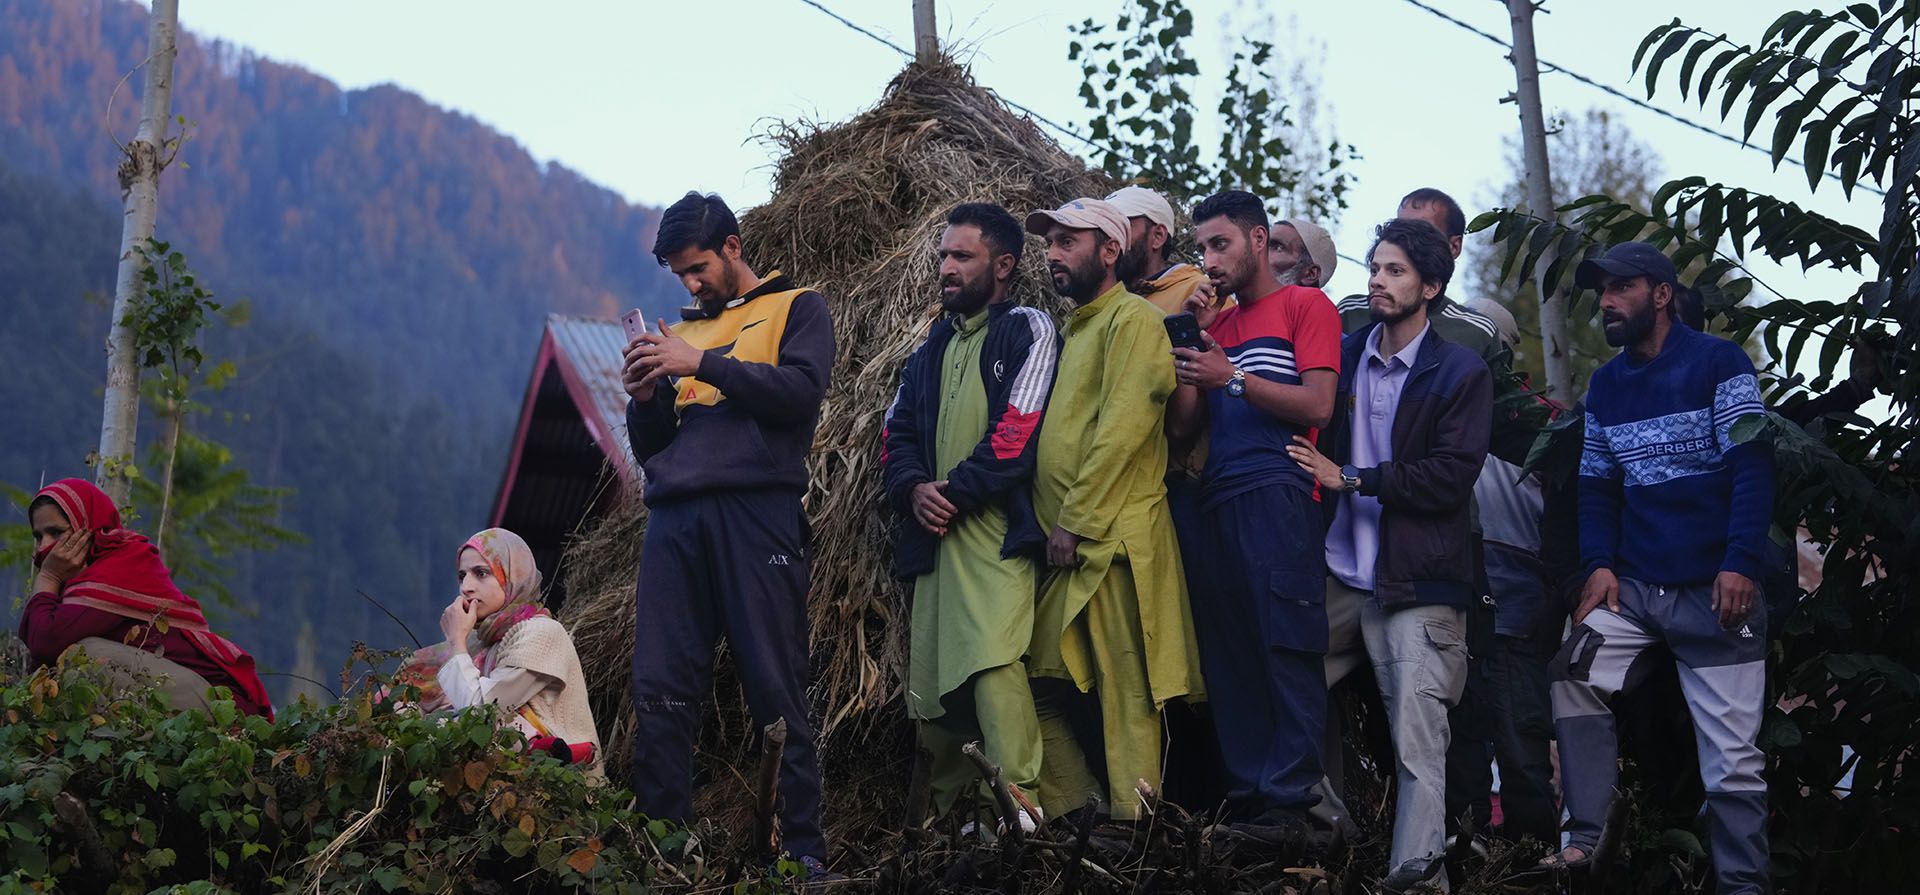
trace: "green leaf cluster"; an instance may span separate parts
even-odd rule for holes
[[[396,708],[365,690],[325,709],[302,701],[272,720],[240,714],[222,690],[209,711],[172,712],[151,691],[115,692],[99,670],[71,652],[57,667],[0,677],[0,893],[36,891],[176,892],[459,892],[675,891],[723,885],[684,831],[626,809],[630,794],[595,785],[577,768],[524,751],[524,741],[488,707],[431,715]],[[77,800],[85,816],[78,824],[55,806]],[[742,891],[765,891],[765,879],[740,886]]]
[[[1206,114],[1195,94],[1202,70],[1187,49],[1199,35],[1186,0],[1129,0],[1116,20],[1107,25],[1088,18],[1073,28],[1067,57],[1081,67],[1080,96],[1088,111],[1091,142],[1101,146],[1100,165],[1115,178],[1141,183],[1164,193],[1178,206],[1225,189],[1245,189],[1265,198],[1275,212],[1303,215],[1330,226],[1344,209],[1355,175],[1343,166],[1359,156],[1353,147],[1332,139],[1326,147],[1297,145],[1310,134],[1295,118],[1295,104],[1312,85],[1282,73],[1274,44],[1244,32],[1239,38],[1222,82],[1222,98],[1210,114],[1221,132],[1214,152],[1207,153],[1195,126]]]

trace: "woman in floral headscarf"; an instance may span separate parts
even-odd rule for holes
[[[22,614],[18,633],[37,662],[50,666],[68,648],[76,645],[126,684],[141,679],[156,681],[163,697],[177,709],[204,707],[209,686],[227,686],[238,710],[272,718],[272,707],[249,654],[210,629],[198,603],[176,588],[154,545],[140,534],[124,528],[113,500],[91,483],[80,479],[63,479],[41,490],[28,507],[34,543],[34,593]]]
[[[465,708],[483,703],[495,703],[530,740],[544,745],[557,741],[571,747],[591,746],[590,775],[602,776],[602,757],[580,661],[568,632],[544,608],[540,593],[541,577],[529,547],[517,534],[495,527],[472,536],[458,550],[459,594],[443,612],[440,623],[446,642],[418,651],[402,670],[401,681],[421,688],[421,708],[430,711]]]

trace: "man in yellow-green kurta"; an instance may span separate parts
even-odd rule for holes
[[[906,704],[929,758],[934,812],[942,815],[979,782],[977,773],[960,749],[977,739],[1010,783],[1033,792],[1041,769],[1041,736],[1024,658],[1032,638],[1038,564],[1045,538],[1031,507],[1034,437],[1052,382],[1060,341],[1048,314],[1009,301],[1008,287],[1025,245],[1020,223],[998,205],[969,202],[953,209],[938,246],[942,312],[925,343],[908,358],[885,426],[885,491],[902,519],[894,556],[896,576],[914,581]]]
[[[1055,210],[1034,212],[1025,223],[1028,231],[1045,237],[1054,288],[1078,306],[1070,317],[1045,425],[1039,431],[1033,501],[1042,529],[1049,531],[1046,548],[1049,571],[1036,611],[1029,667],[1036,679],[1035,688],[1045,750],[1040,782],[1043,808],[1055,814],[1083,805],[1089,794],[1104,794],[1113,820],[1136,821],[1142,815],[1136,782],[1161,787],[1162,709],[1169,699],[1200,695],[1202,687],[1179,552],[1165,497],[1167,443],[1163,429],[1165,405],[1176,384],[1161,312],[1116,281],[1115,265],[1128,244],[1127,217],[1104,200],[1079,198]],[[1091,693],[1098,705],[1107,772],[1104,786],[1093,777],[1083,746],[1074,739],[1070,721],[1077,693]]]

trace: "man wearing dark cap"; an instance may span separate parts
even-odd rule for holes
[[[1736,441],[1732,431],[1742,419],[1765,413],[1751,361],[1738,344],[1700,333],[1676,319],[1677,278],[1670,260],[1649,244],[1630,241],[1578,266],[1577,284],[1599,291],[1607,342],[1625,350],[1593,374],[1588,395],[1579,489],[1579,541],[1588,576],[1573,620],[1577,626],[1556,659],[1553,699],[1569,824],[1567,847],[1549,863],[1577,864],[1590,860],[1617,781],[1617,742],[1610,704],[1635,662],[1649,647],[1662,646],[1673,656],[1692,716],[1704,790],[1709,846],[1721,895],[1743,895],[1768,891],[1767,805],[1763,754],[1755,744],[1765,704],[1766,608],[1755,583],[1766,568],[1774,483],[1769,445],[1759,440]]]
[[[1028,216],[1026,229],[1045,238],[1054,289],[1077,305],[1068,322],[1045,424],[1039,429],[1033,495],[1051,569],[1035,609],[1034,636],[1028,662],[1035,688],[1043,745],[1040,785],[1043,808],[1054,817],[1084,805],[1090,794],[1104,794],[1112,819],[1129,822],[1143,817],[1135,782],[1161,787],[1162,708],[1169,699],[1202,692],[1186,589],[1163,483],[1168,447],[1163,428],[1166,404],[1176,385],[1162,313],[1116,280],[1115,266],[1128,245],[1128,218],[1106,201],[1080,199]],[[1108,785],[1096,781],[1083,748],[1074,738],[1070,714],[1088,691],[1096,698]]]

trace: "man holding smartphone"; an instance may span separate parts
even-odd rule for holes
[[[801,500],[808,483],[807,459],[834,358],[834,336],[826,302],[818,292],[799,288],[776,270],[763,279],[745,262],[736,219],[720,197],[689,192],[662,216],[652,253],[694,296],[679,325],[640,335],[626,348],[623,387],[631,398],[627,415],[632,451],[643,467],[648,517],[637,596],[632,690],[636,721],[631,783],[641,813],[681,823],[692,819],[692,754],[703,702],[710,691],[715,642],[725,635],[756,727],[784,720],[788,734],[781,766],[780,829],[784,847],[813,873],[823,872],[826,853],[820,822],[820,781],[806,694],[809,675],[807,601],[810,581],[808,531]]]
[[[1312,437],[1333,415],[1340,360],[1340,322],[1334,306],[1318,288],[1279,285],[1268,262],[1268,220],[1261,200],[1246,191],[1226,191],[1203,200],[1192,212],[1204,266],[1218,294],[1236,296],[1238,305],[1217,314],[1204,300],[1189,300],[1196,316],[1207,325],[1202,350],[1174,348],[1177,387],[1169,408],[1170,431],[1177,437],[1205,428],[1211,445],[1202,477],[1203,544],[1205,586],[1197,586],[1190,601],[1234,812],[1257,823],[1304,830],[1321,773],[1319,754],[1327,702],[1322,666],[1328,629],[1324,606],[1324,528],[1312,478],[1286,452],[1295,436]]]

